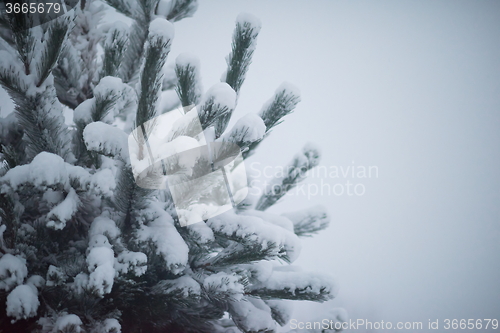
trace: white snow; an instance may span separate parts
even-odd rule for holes
[[[292,221],[288,218],[284,216],[281,216],[266,212],[262,211],[252,210],[246,210],[239,213],[242,215],[256,216],[264,220],[273,224],[281,227],[289,231],[293,232],[294,230],[294,225]]]
[[[175,61],[176,65],[177,66],[181,67],[185,67],[189,66],[197,70],[198,74],[199,73],[200,61],[198,57],[191,53],[185,52],[178,55]]]
[[[209,99],[213,98],[214,105],[219,105],[222,109],[225,105],[230,111],[234,109],[236,105],[236,93],[226,82],[220,82],[215,84],[207,91],[205,96],[203,100],[204,102],[209,100]]]
[[[122,273],[133,272],[137,276],[141,276],[146,272],[147,268],[147,255],[141,252],[123,251],[118,256],[115,262],[115,266],[116,271]]]
[[[129,33],[129,26],[125,23],[121,21],[117,20],[114,20],[106,36],[105,45],[107,46],[112,44],[113,42],[112,36],[115,35],[117,36],[117,39],[121,40],[126,39]]]
[[[213,232],[205,223],[201,222],[200,223],[196,223],[188,225],[187,228],[189,232],[193,237],[198,244],[205,244],[211,242],[215,240]]]
[[[306,225],[304,224],[310,225],[317,229],[324,225],[328,225],[330,220],[327,211],[325,207],[321,205],[316,206],[301,210],[283,214],[281,215],[285,217],[292,221],[293,225],[295,226]]]
[[[237,265],[235,271],[237,272],[243,270],[245,274],[251,281],[262,282],[266,281],[271,275],[273,271],[273,263],[269,261],[261,261],[251,264],[243,264]]]
[[[64,283],[67,277],[63,270],[59,267],[53,266],[55,265],[50,265],[46,276],[46,285],[49,286],[55,286]]]
[[[283,93],[288,96],[293,95],[299,98],[299,102],[300,100],[300,92],[299,88],[292,84],[288,82],[283,82],[275,91],[274,95],[264,103],[259,114],[262,115],[264,111],[268,109],[270,105],[274,102],[276,95]]]
[[[87,257],[87,262],[90,273],[88,284],[89,287],[94,287],[101,296],[107,293],[111,292],[115,275],[114,262],[115,260],[113,250],[107,247],[103,246],[101,247],[95,247],[91,249]]]
[[[287,268],[293,267],[287,266],[285,271],[276,266],[269,279],[261,283],[252,285],[251,289],[257,289],[264,288],[272,290],[283,290],[287,289],[291,292],[294,293],[299,290],[305,290],[310,293],[320,294],[321,290],[324,288],[323,292],[330,293],[331,297],[332,298],[336,296],[338,289],[335,283],[334,278],[329,275],[322,273],[314,273],[299,271],[294,271]]]
[[[98,95],[105,96],[109,94],[114,94],[118,95],[121,91],[123,83],[121,79],[117,77],[109,76],[108,76],[101,78],[101,79],[93,91],[94,95]]]
[[[109,156],[121,158],[124,161],[128,162],[128,149],[127,144],[128,138],[125,132],[118,128],[102,122],[93,122],[86,126],[83,133],[84,140],[88,150],[97,151]]]
[[[46,152],[42,152],[36,156],[31,163],[19,166],[9,170],[3,179],[9,183],[11,187],[15,190],[21,185],[25,183],[30,183],[36,186],[49,186],[61,183],[65,185],[69,184],[69,177],[64,160],[60,156]]]
[[[165,280],[162,285],[166,294],[171,293],[178,291],[181,291],[183,295],[181,297],[186,298],[195,296],[199,296],[201,293],[201,288],[198,282],[188,275],[185,275],[173,280]]]
[[[40,187],[43,189],[56,185],[62,185],[67,192],[70,188],[70,180],[77,180],[82,184],[88,184],[91,175],[83,168],[66,163],[60,156],[46,152],[41,152],[28,164],[17,166],[11,169],[4,175],[3,180],[15,191],[21,186],[28,183],[36,187]],[[2,186],[2,191],[6,190],[6,184]]]
[[[266,300],[265,303],[274,311],[279,313],[285,323],[289,322],[292,317],[294,308],[294,304],[293,301],[285,300]]]
[[[72,287],[72,288],[76,293],[81,294],[87,288],[89,281],[89,276],[85,273],[79,273],[74,279],[74,281]]]
[[[8,292],[14,286],[22,284],[24,280],[27,276],[28,272],[26,265],[26,261],[24,258],[20,258],[8,253],[3,255],[0,259],[0,288]]]
[[[317,166],[319,163],[321,152],[320,148],[315,144],[314,144],[310,142],[305,144],[302,151],[303,153],[307,158],[311,167]]]
[[[90,227],[89,232],[89,236],[91,237],[95,235],[104,235],[112,239],[116,239],[120,234],[120,229],[116,226],[116,222],[104,216],[100,216],[95,218]]]
[[[142,224],[140,228],[137,232],[137,240],[144,241],[152,240],[157,245],[157,254],[162,256],[166,263],[167,269],[171,270],[174,274],[178,274],[187,266],[189,248],[182,237],[175,228],[173,219],[168,213],[163,210],[159,203],[151,202],[149,208],[141,212],[144,220],[150,222],[146,225]]]
[[[262,25],[260,19],[253,15],[253,14],[242,12],[237,16],[236,23],[241,25],[244,26],[245,24],[249,24],[250,28],[254,29],[252,30],[254,35],[259,33]]]
[[[111,197],[116,186],[115,177],[110,169],[104,168],[99,170],[90,177],[90,192],[98,195],[102,195],[106,197]]]
[[[202,132],[202,127],[195,107],[183,116],[175,121],[171,126],[167,139],[168,143],[172,143],[174,139],[182,138],[178,135],[180,135],[188,137],[193,138]],[[186,150],[192,147],[187,147],[183,148],[181,144],[176,145],[177,150]],[[166,129],[170,127],[157,127],[157,131],[160,129]],[[194,139],[192,146],[194,145],[194,142],[198,143],[198,141]]]
[[[238,302],[231,302],[230,306],[232,317],[237,326],[244,330],[246,332],[274,332],[276,328],[276,322],[272,318],[270,309],[259,304],[260,308],[254,305],[254,303],[246,299]]]
[[[91,113],[95,100],[93,97],[92,99],[88,99],[83,102],[76,107],[74,111],[73,118],[74,122],[81,122],[88,123],[92,121]]]
[[[119,78],[111,76],[106,76],[100,80],[98,84],[94,89],[94,95],[95,97],[91,99],[95,104],[96,98],[106,99],[109,94],[113,95],[118,97],[110,112],[101,120],[107,123],[112,123],[116,115],[129,103],[135,101],[135,97],[136,93],[130,86],[122,82],[123,81]]]
[[[65,199],[55,207],[51,209],[47,216],[49,220],[46,225],[51,228],[58,230],[62,230],[66,226],[66,222],[72,218],[77,211],[78,207],[81,202],[76,192],[72,187],[70,189]]]
[[[263,120],[259,116],[255,114],[249,113],[239,119],[229,132],[223,135],[223,139],[228,141],[239,142],[246,142],[251,143],[262,139],[266,132],[266,127]]]
[[[6,311],[8,316],[13,317],[17,320],[30,318],[36,316],[37,311],[40,304],[37,294],[38,293],[35,287],[28,285],[18,285],[15,289],[11,291],[7,297],[6,303],[7,307]]]
[[[56,332],[70,332],[79,333],[83,330],[81,330],[81,325],[83,324],[81,320],[77,315],[73,314],[67,314],[58,318],[54,326],[55,333]],[[71,326],[73,326],[73,330],[70,329]]]
[[[89,243],[88,248],[91,249],[97,247],[105,247],[111,249],[112,249],[112,245],[109,242],[108,238],[104,235],[100,234],[96,234],[89,237]]]
[[[150,23],[149,30],[149,38],[153,40],[156,39],[161,39],[166,42],[167,41],[173,39],[174,35],[174,25],[164,18],[156,18]]]
[[[26,280],[26,284],[31,285],[37,288],[39,288],[45,285],[45,280],[42,276],[38,275],[32,275]]]
[[[301,246],[300,241],[294,233],[254,216],[248,216],[238,215],[231,211],[212,218],[207,221],[207,225],[215,232],[219,232],[229,236],[234,235],[251,241],[260,243],[265,250],[272,243],[285,250],[288,257],[291,262],[295,261],[299,257]]]
[[[159,106],[159,111],[163,113],[168,112],[180,106],[180,101],[176,92],[174,89],[171,89],[161,92]]]
[[[301,93],[299,88],[293,84],[285,81],[276,89],[275,93],[277,94],[282,92],[285,91],[285,94],[292,94],[295,96],[300,97]]]
[[[118,321],[118,320],[113,318],[109,318],[104,320],[104,325],[105,333],[113,332],[114,333],[121,333],[121,326]]]
[[[220,272],[215,274],[210,275],[204,279],[203,284],[204,289],[210,289],[214,293],[221,293],[230,294],[233,299],[237,300],[241,300],[245,291],[243,285],[239,281],[239,277],[234,274],[229,274],[224,272]]]

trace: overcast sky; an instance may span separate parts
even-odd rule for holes
[[[330,228],[303,243],[302,256],[296,263],[310,270],[329,272],[336,276],[340,287],[339,296],[331,305],[345,307],[352,319],[365,318],[375,321],[421,321],[427,326],[428,320],[498,318],[500,313],[500,42],[500,3],[496,1],[231,1],[202,1],[194,18],[176,23],[176,34],[170,61],[180,52],[192,52],[200,56],[205,90],[218,81],[224,69],[236,16],[241,12],[250,12],[261,19],[262,27],[253,61],[242,89],[236,116],[258,111],[282,81],[288,81],[300,87],[302,100],[295,112],[268,137],[251,161],[254,165],[278,167],[287,163],[305,142],[314,142],[322,148],[322,165],[328,168],[378,166],[378,177],[369,178],[316,176],[305,182],[307,194],[295,193],[271,209],[275,212],[285,212],[320,204],[328,207],[332,220]],[[323,186],[324,192],[314,195],[314,185],[328,184],[338,192],[347,181],[365,189],[364,195],[336,195]],[[295,315],[304,320],[319,310],[312,303]]]

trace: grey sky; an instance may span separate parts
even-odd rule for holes
[[[190,51],[200,56],[205,90],[218,81],[224,69],[235,18],[242,10],[258,16],[263,25],[252,65],[242,89],[236,116],[258,111],[282,81],[290,81],[301,89],[302,101],[296,111],[267,138],[251,161],[275,167],[284,164],[309,140],[323,148],[323,166],[378,166],[379,177],[370,179],[312,178],[306,184],[362,183],[367,191],[361,196],[315,195],[308,200],[304,195],[291,195],[271,210],[278,212],[290,211],[320,203],[328,207],[332,217],[331,228],[315,237],[305,240],[301,257],[297,263],[309,269],[333,273],[339,282],[340,292],[333,305],[346,307],[352,319],[365,318],[375,321],[422,321],[426,325],[428,320],[498,318],[500,311],[500,176],[500,46],[500,3],[492,1],[341,1],[213,1],[202,1],[195,17],[176,24],[176,36],[170,60],[179,52]],[[311,304],[296,315],[302,319],[319,309]]]

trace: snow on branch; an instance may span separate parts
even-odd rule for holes
[[[330,222],[330,218],[324,206],[320,205],[298,211],[283,214],[281,215],[285,217],[292,221],[295,234],[299,236],[306,237],[310,237],[318,232],[328,227]]]
[[[276,328],[276,323],[272,317],[270,308],[263,301],[248,297],[241,301],[237,302],[231,302],[229,309],[229,311],[236,326],[244,332],[274,332]]]
[[[129,33],[128,30],[128,26],[122,22],[118,21],[113,23],[113,25],[108,32],[103,46],[104,50],[103,59],[103,63],[101,73],[101,77],[118,75],[119,66],[123,59],[128,42]]]
[[[227,83],[238,93],[245,79],[245,76],[251,61],[256,45],[256,40],[261,28],[261,23],[259,19],[252,15],[247,13],[241,13],[236,20],[236,27],[233,34],[232,44],[232,48],[231,52],[226,59],[227,65],[227,70],[223,81]]]
[[[257,217],[251,216],[244,216],[235,214],[231,212],[228,212],[207,220],[207,225],[217,234],[238,242],[244,245],[258,243],[260,246],[260,251],[264,251],[270,247],[274,250],[272,254],[267,255],[286,259],[293,263],[298,257],[300,252],[301,246],[300,242],[297,236],[293,233],[280,227],[267,222]]]
[[[103,155],[121,159],[122,161],[129,162],[128,157],[128,137],[126,133],[120,129],[99,121],[97,122],[93,122],[86,126],[83,132],[83,137],[86,147],[88,150],[97,152]]]
[[[140,91],[136,117],[136,127],[140,126],[155,117],[157,108],[157,104],[160,96],[163,74],[162,69],[165,63],[168,54],[170,50],[171,41],[174,35],[174,28],[172,24],[166,20],[161,18],[157,18],[150,23],[149,28],[149,34],[147,40],[143,66],[141,72],[138,90]]]
[[[18,191],[25,186],[32,186],[40,190],[44,190],[48,188],[63,189],[68,192],[73,188],[76,190],[87,190],[96,195],[102,195],[109,196],[114,186],[114,179],[111,175],[111,171],[106,169],[99,171],[92,175],[87,171],[81,167],[72,165],[66,162],[60,157],[54,154],[43,152],[35,157],[31,163],[24,165],[17,166],[9,170],[1,179],[1,191],[6,192],[10,190]],[[105,178],[108,178],[104,183]]]
[[[188,260],[188,248],[182,237],[174,226],[174,222],[171,216],[161,208],[159,203],[150,202],[148,207],[140,212],[138,218],[140,226],[136,233],[137,242],[146,242],[150,240],[156,245],[156,254],[161,255],[166,264],[165,268],[175,274],[179,273],[186,267]]]
[[[236,105],[236,92],[226,83],[217,83],[210,88],[206,93],[201,103],[198,114],[202,128],[205,129],[215,123],[216,125],[216,137],[219,137],[223,132],[227,126],[228,118],[224,116],[232,113]]]
[[[288,82],[283,82],[276,90],[274,96],[265,103],[261,109],[260,114],[266,126],[266,132],[283,121],[282,118],[292,112],[300,101],[300,90]]]
[[[332,277],[325,274],[296,271],[291,270],[289,266],[281,270],[275,269],[269,279],[259,284],[252,285],[250,293],[263,299],[280,299],[305,300],[323,302],[334,298],[337,292],[337,288]]]
[[[294,188],[298,183],[305,179],[307,171],[311,169],[319,164],[320,154],[319,148],[310,143],[305,145],[301,152],[295,155],[294,159],[291,162],[285,169],[287,171],[285,175],[272,179],[257,203],[256,208],[258,210],[264,210],[273,205],[290,190]]]
[[[247,114],[238,120],[234,126],[232,127],[230,131],[225,133],[221,138],[223,142],[231,142],[237,144],[240,148],[244,149],[250,146],[251,144],[260,140],[264,137],[266,129],[265,125],[263,121],[258,115],[254,114]]]
[[[181,53],[176,59],[175,71],[177,78],[177,84],[175,89],[179,97],[182,106],[185,107],[198,104],[200,100],[202,92],[200,75],[199,71],[200,65],[199,60],[196,56],[186,53]]]
[[[196,11],[198,7],[198,0],[160,0],[158,4],[156,14],[164,17],[171,22],[175,22],[188,17],[192,17]]]

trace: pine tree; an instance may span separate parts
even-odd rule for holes
[[[151,154],[148,140],[158,128],[158,117],[182,110],[194,120],[175,127],[169,140],[193,140],[203,134],[211,148],[208,155],[198,155],[190,176],[202,172],[202,167],[214,168],[238,154],[244,157],[231,164],[232,171],[256,152],[256,148],[300,101],[298,90],[288,83],[280,86],[258,114],[249,114],[237,121],[232,128],[228,126],[255,49],[260,27],[258,19],[248,14],[238,16],[223,81],[202,92],[198,58],[187,54],[180,55],[173,66],[165,66],[174,36],[173,22],[192,16],[197,6],[196,0],[108,0],[106,5],[90,0],[82,0],[66,14],[36,26],[23,15],[5,15],[0,22],[0,82],[15,104],[15,111],[0,121],[1,149],[0,194],[0,332],[227,332],[230,328],[244,332],[272,332],[290,320],[291,310],[287,300],[325,301],[334,298],[336,287],[328,275],[304,272],[292,264],[300,253],[300,237],[309,236],[327,227],[330,219],[322,206],[278,216],[265,211],[305,178],[306,172],[318,164],[320,155],[318,147],[308,144],[293,158],[284,177],[273,179],[257,202],[239,197],[235,187],[231,187],[233,208],[221,214],[206,215],[220,197],[214,194],[228,190],[209,178],[193,186],[174,191],[138,177],[131,160],[147,161]],[[179,157],[156,165],[163,175],[185,179],[187,171]],[[132,19],[131,26],[101,22],[105,5]],[[195,214],[201,222],[182,226],[184,214]],[[73,124],[67,126],[62,113],[69,108],[73,113]],[[131,155],[130,140],[135,140],[138,150]]]

